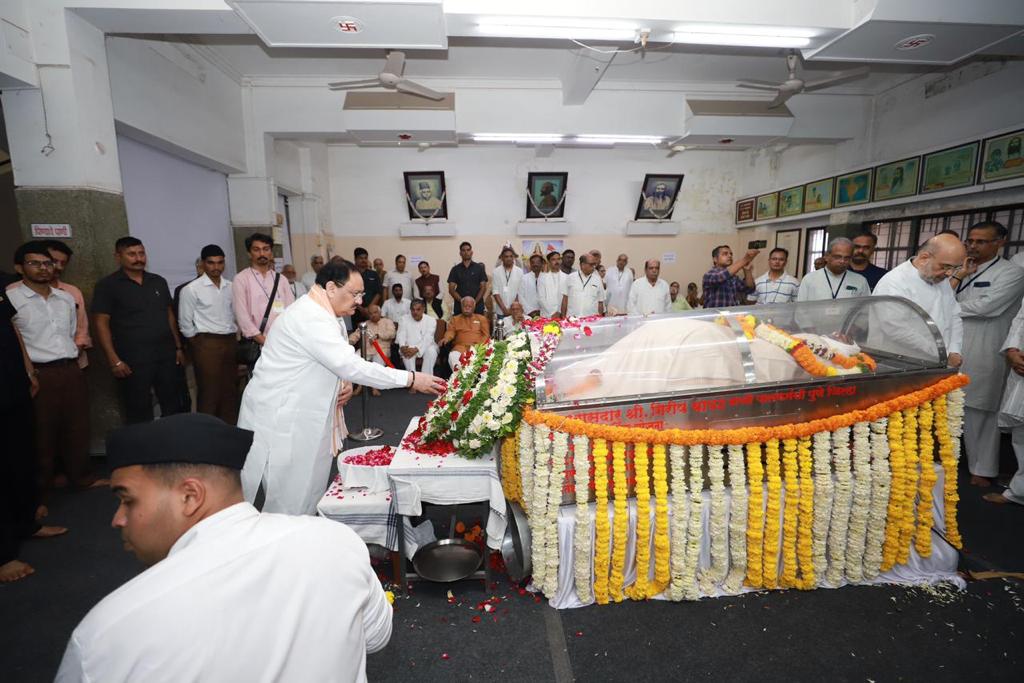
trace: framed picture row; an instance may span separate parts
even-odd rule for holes
[[[999,135],[818,180],[778,191],[736,201],[735,222],[739,224],[811,213],[912,196],[939,192],[1024,177],[1024,128]]]

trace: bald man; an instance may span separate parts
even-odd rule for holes
[[[449,355],[449,364],[453,371],[460,367],[462,355],[468,351],[471,346],[482,343],[488,339],[490,335],[488,319],[481,314],[475,313],[476,299],[471,296],[465,296],[460,300],[461,314],[453,316],[441,343],[453,343]]]
[[[645,277],[637,279],[632,285],[629,296],[627,309],[630,316],[642,316],[665,313],[669,312],[672,303],[669,285],[660,276],[660,261],[656,259],[650,259],[645,262]]]
[[[928,240],[915,257],[890,271],[880,279],[872,294],[876,296],[895,296],[905,298],[921,307],[932,319],[940,331],[946,348],[948,366],[958,368],[962,361],[963,328],[960,306],[946,281],[965,260],[965,246],[953,235],[938,235]],[[890,310],[872,310],[870,337],[871,345],[886,350],[902,351],[913,357],[927,357],[935,352],[934,344],[922,330],[905,322],[906,309],[894,307]],[[892,349],[893,343],[899,347]]]

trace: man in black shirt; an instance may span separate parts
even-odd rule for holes
[[[355,312],[352,316],[352,324],[356,327],[362,322],[370,319],[368,308],[372,305],[381,305],[383,301],[382,296],[382,281],[376,270],[371,268],[367,250],[358,246],[354,251],[354,263],[362,275],[364,291],[361,303],[357,307]]]
[[[482,263],[472,261],[473,251],[470,242],[461,242],[460,247],[461,262],[451,268],[448,278],[449,293],[456,303],[464,297],[472,297],[476,302],[474,313],[484,314],[484,295],[488,279],[485,268]]]
[[[172,309],[172,297],[164,277],[146,272],[146,251],[141,241],[133,237],[123,237],[116,241],[115,250],[121,269],[97,282],[92,307],[98,340],[119,387],[128,424],[153,420],[151,390],[155,391],[163,416],[182,412],[187,409],[182,400],[184,391],[182,369],[185,361],[181,341]]]
[[[877,244],[877,236],[870,232],[865,232],[852,238],[853,248],[850,270],[861,275],[867,280],[869,287],[872,292],[879,281],[888,271],[872,263],[872,257]]]

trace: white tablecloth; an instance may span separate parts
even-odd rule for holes
[[[942,581],[952,581],[963,587],[965,583],[956,572],[958,561],[958,552],[933,532],[931,557],[922,559],[911,546],[909,562],[882,574],[872,580],[864,579],[861,584],[880,584],[885,583],[908,584],[935,583]],[[558,520],[559,556],[558,589],[554,596],[549,596],[549,604],[557,609],[581,607],[594,602],[582,603],[575,590],[574,561],[575,506],[570,505],[560,508]],[[637,509],[634,500],[630,500],[628,543],[626,559],[625,586],[632,584],[636,577],[635,561]],[[704,490],[703,527],[698,570],[710,567],[710,540],[708,534],[710,514],[710,491]],[[941,466],[936,465],[938,480],[933,490],[933,507],[934,529],[944,531],[943,500],[943,472]],[[595,504],[591,503],[590,530],[593,540]],[[780,506],[780,540],[782,513],[784,509],[785,491],[783,490]],[[651,505],[651,530],[654,528],[654,502],[652,498]],[[613,502],[608,502],[609,520],[613,518]],[[819,570],[819,587],[827,587],[822,576]],[[729,593],[719,588],[716,595],[721,596]],[[744,587],[740,592],[762,590]],[[591,582],[593,579],[593,563],[591,559]],[[662,593],[654,599],[666,599]],[[725,526],[728,531],[728,513]],[[779,561],[781,567],[781,540]],[[727,488],[726,497],[728,502],[729,493]],[[654,553],[653,542],[650,552]]]
[[[388,470],[388,476],[392,480],[400,515],[415,516],[422,514],[422,502],[445,505],[460,504],[489,501],[489,513],[486,525],[487,545],[494,550],[499,548],[506,529],[506,503],[497,471],[497,444],[490,454],[477,459],[467,459],[457,455],[439,456],[419,454],[399,446]],[[406,436],[415,429],[418,418],[414,418],[406,431]]]

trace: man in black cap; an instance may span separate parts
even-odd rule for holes
[[[349,527],[317,517],[262,514],[243,499],[239,473],[254,435],[205,414],[182,414],[114,431],[107,439],[107,458],[112,469],[111,486],[120,502],[111,524],[122,532],[126,548],[151,567],[101,601],[73,631],[56,680],[60,681],[286,680],[290,681],[365,680],[365,655],[385,647],[391,632],[391,607],[370,565],[366,547]]]

